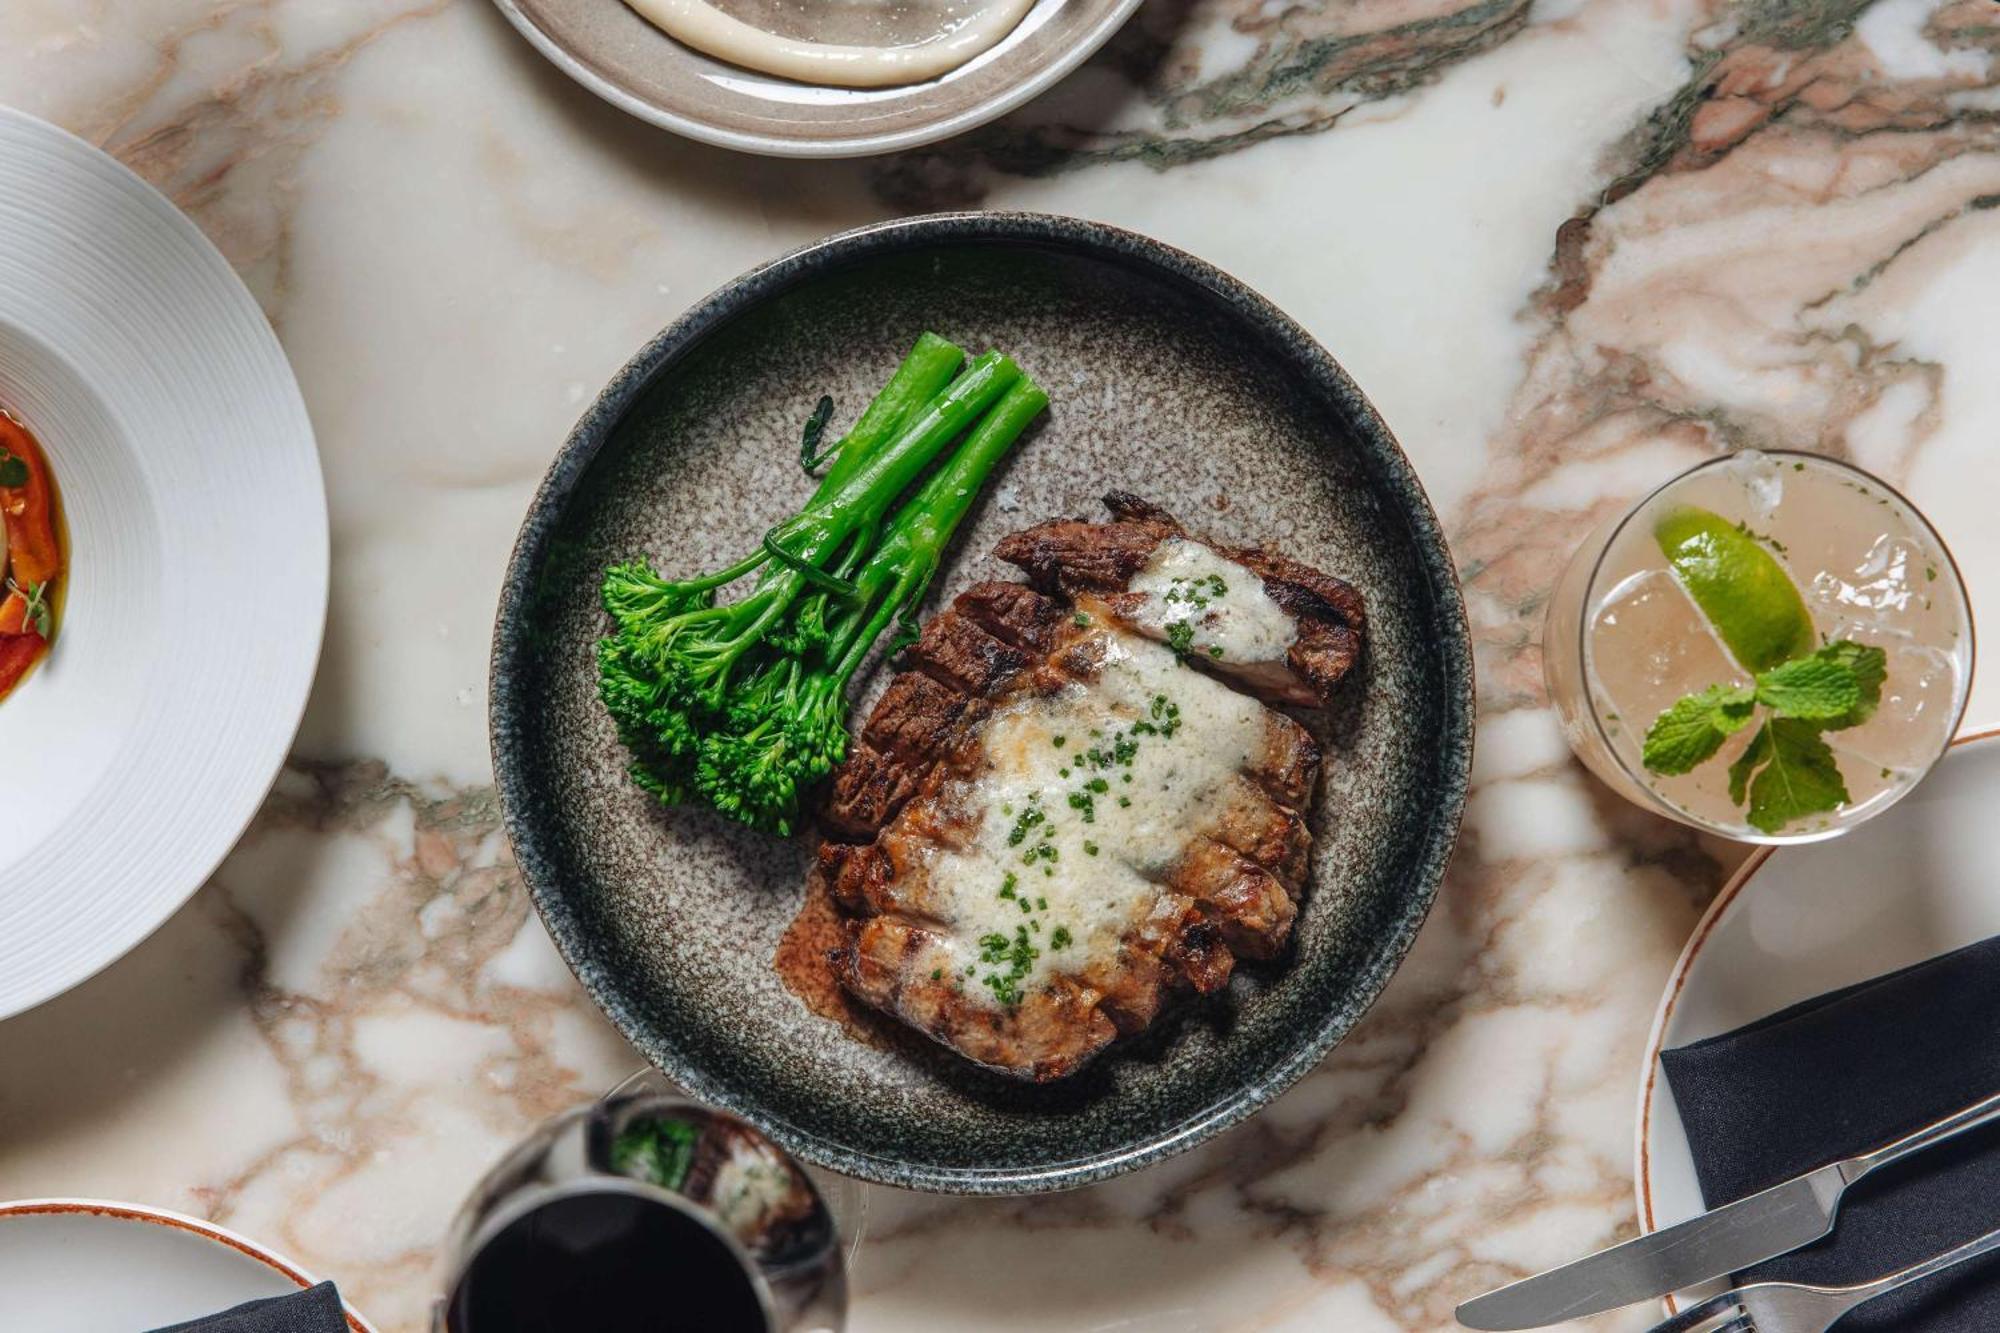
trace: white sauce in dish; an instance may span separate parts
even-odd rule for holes
[[[626,0],[636,12],[683,44],[731,64],[806,83],[861,88],[917,83],[944,75],[994,46],[1016,28],[1037,0],[939,0],[938,17],[929,34],[917,39],[874,44],[816,41],[768,30],[725,11],[711,0]]]
[[[1125,618],[1148,633],[1169,642],[1182,635],[1188,640],[1181,650],[1224,663],[1251,664],[1284,660],[1297,635],[1296,622],[1269,596],[1260,577],[1246,566],[1225,558],[1200,542],[1174,536],[1159,544],[1148,563],[1129,584],[1131,592],[1147,594],[1144,602]]]
[[[1106,629],[1103,667],[1096,683],[1074,685],[1055,695],[1021,699],[996,710],[982,732],[988,768],[959,795],[964,805],[984,813],[967,849],[931,851],[926,881],[937,900],[923,904],[939,941],[918,966],[958,980],[966,997],[1006,1003],[1011,985],[1025,992],[1054,971],[1072,972],[1115,960],[1120,940],[1142,922],[1162,894],[1161,879],[1268,744],[1268,713],[1260,703],[1181,663],[1167,647],[1121,630]]]

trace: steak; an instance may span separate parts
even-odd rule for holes
[[[1258,548],[1232,548],[1194,538],[1168,513],[1126,492],[1114,492],[1103,497],[1114,521],[1096,524],[1077,519],[1054,519],[1003,539],[994,553],[1023,570],[1037,589],[1066,596],[1089,595],[1105,598],[1111,610],[1138,631],[1165,638],[1166,628],[1180,618],[1199,638],[1202,618],[1231,615],[1231,598],[1196,608],[1187,598],[1168,603],[1173,563],[1159,558],[1180,549],[1198,558],[1182,565],[1200,569],[1214,561],[1199,559],[1203,553],[1249,570],[1261,583],[1264,596],[1290,622],[1291,638],[1264,637],[1261,644],[1272,650],[1240,658],[1233,654],[1212,662],[1214,668],[1270,701],[1310,707],[1323,705],[1359,654],[1365,623],[1364,601],[1355,587],[1283,555]],[[1145,578],[1148,566],[1158,563],[1168,568],[1168,580]]]
[[[986,1067],[1041,1082],[1072,1074],[1117,1038],[1146,1028],[1176,993],[1219,990],[1239,959],[1271,959],[1285,947],[1309,873],[1308,811],[1321,757],[1309,731],[1264,701],[1324,703],[1359,651],[1363,602],[1350,586],[1280,556],[1208,544],[1144,501],[1111,495],[1112,522],[1051,521],[1005,539],[998,553],[1026,570],[1034,586],[992,581],[969,588],[922,629],[833,779],[817,866],[846,933],[831,960],[846,990]]]

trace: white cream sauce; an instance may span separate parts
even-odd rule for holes
[[[1179,632],[1188,638],[1188,652],[1221,662],[1244,664],[1283,661],[1296,636],[1296,622],[1269,596],[1260,577],[1246,566],[1226,558],[1200,542],[1174,536],[1162,542],[1129,586],[1132,592],[1146,594],[1145,601],[1126,618],[1148,634],[1170,643]]]
[[[768,28],[741,18],[710,0],[627,0],[634,10],[677,40],[718,59],[753,70],[808,83],[859,88],[915,83],[939,77],[993,47],[1017,27],[1036,0],[921,0],[922,30],[913,37],[908,15],[880,42],[820,41]],[[808,15],[823,0],[806,0]]]
[[[1167,647],[1122,630],[1106,628],[1101,677],[1051,696],[1022,699],[997,710],[982,732],[987,768],[957,796],[983,815],[968,849],[932,851],[926,877],[939,940],[919,966],[957,980],[967,996],[1003,1004],[1010,981],[1024,993],[1055,971],[1071,972],[1115,958],[1120,940],[1146,918],[1162,892],[1160,880],[1195,833],[1207,824],[1240,774],[1266,751],[1268,719],[1262,704],[1179,662]]]

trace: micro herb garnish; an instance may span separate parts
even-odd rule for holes
[[[1067,947],[1074,940],[1068,926],[1057,926],[1050,936],[1049,943],[1051,950],[1061,950]]]
[[[942,979],[942,968],[934,968],[931,974],[931,979],[934,981]]]
[[[1165,602],[1189,604],[1199,609],[1206,608],[1212,599],[1219,599],[1227,593],[1227,583],[1218,575],[1211,575],[1192,578],[1174,577],[1164,598]]]
[[[998,897],[1002,899],[1011,899],[1016,896],[1018,881],[1017,876],[1012,872],[1006,872],[1001,888],[998,892]]]
[[[1031,807],[1023,811],[1017,818],[1008,835],[1008,845],[1019,845],[1024,841],[1030,830],[1046,821],[1047,815],[1038,808]]]
[[[1866,721],[1877,708],[1887,667],[1883,649],[1842,639],[1759,672],[1751,686],[1717,685],[1684,697],[1658,715],[1647,731],[1641,758],[1649,771],[1667,776],[1685,774],[1713,756],[1730,736],[1750,725],[1763,710],[1761,725],[1727,772],[1731,801],[1747,807],[1746,821],[1764,833],[1775,833],[1793,820],[1838,809],[1850,799],[1837,763],[1821,733],[1846,729]]]
[[[1188,620],[1175,620],[1166,625],[1167,642],[1177,659],[1184,663],[1194,650],[1193,629]]]
[[[15,591],[21,592],[25,599],[24,622],[32,626],[37,634],[46,641],[51,635],[51,613],[46,598],[48,585],[45,581],[29,585],[24,591],[10,582],[8,586]]]
[[[1224,651],[1220,645],[1212,645],[1207,649],[1209,656],[1213,659],[1219,659],[1223,657]]]
[[[1072,624],[1079,627],[1087,627],[1091,622],[1090,617],[1086,613],[1078,611],[1072,617]]]
[[[1036,900],[1036,906],[1038,910],[1046,911],[1048,907],[1046,898],[1038,896]]]
[[[1059,851],[1052,842],[1042,842],[1024,852],[1022,858],[1024,864],[1031,866],[1037,861],[1054,862],[1059,859]]]
[[[1103,777],[1096,777],[1088,781],[1085,785],[1088,791],[1099,794],[1107,793],[1109,785]]]
[[[1118,799],[1118,805],[1122,808],[1126,808],[1131,805],[1131,801],[1129,797],[1122,795]]]
[[[1040,951],[1031,944],[1027,927],[1019,926],[1011,942],[996,933],[981,938],[981,961],[990,964],[1006,963],[1006,971],[987,974],[982,980],[993,992],[998,1002],[1010,1008],[1018,1005],[1022,998],[1019,983],[1032,969],[1034,960],[1040,956]]]
[[[1095,857],[1099,854],[1099,848],[1097,844],[1091,841],[1087,840],[1083,843],[1083,849],[1087,855]]]
[[[1066,744],[1067,739],[1065,735],[1054,735],[1051,739],[1052,745],[1056,748],[1063,748]]]
[[[1095,822],[1094,799],[1089,792],[1078,791],[1069,793],[1067,800],[1069,806],[1079,812],[1083,822],[1087,824]]]
[[[30,478],[30,471],[25,460],[14,455],[0,446],[0,487],[19,488],[28,485]]]

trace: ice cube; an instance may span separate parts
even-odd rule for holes
[[[1809,599],[1823,619],[1854,618],[1885,627],[1897,626],[1898,621],[1907,619],[1929,562],[1923,548],[1912,540],[1885,535],[1877,537],[1861,561],[1848,571],[1819,570],[1811,579]]]
[[[1683,695],[1719,684],[1748,684],[1748,678],[1721,647],[1701,613],[1669,572],[1658,569],[1637,572],[1616,585],[1595,609],[1590,626],[1589,666],[1598,687],[1618,717],[1607,717],[1607,731],[1617,722],[1614,741],[1635,746],[1655,717]]]
[[[1860,726],[1828,734],[1827,738],[1837,751],[1856,757],[1865,764],[1906,773],[1918,770],[1934,760],[1954,724],[1962,665],[1952,653],[1918,642],[1903,632],[1871,624],[1849,622],[1838,626],[1831,636],[1882,648],[1886,658],[1886,671],[1878,707],[1868,721]]]
[[[1757,451],[1745,450],[1736,455],[1731,464],[1740,476],[1755,520],[1768,521],[1778,510],[1785,493],[1784,475],[1778,460]]]

